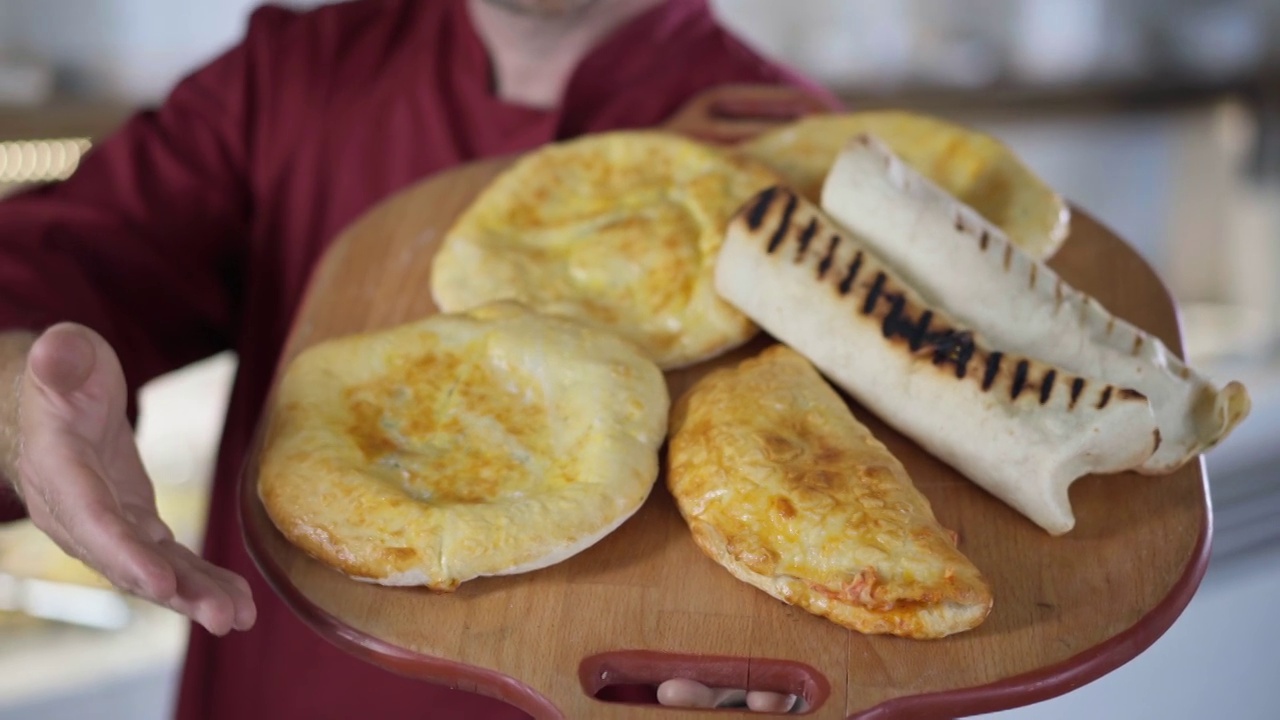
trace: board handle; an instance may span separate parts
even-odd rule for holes
[[[738,657],[692,655],[640,650],[620,650],[593,655],[584,659],[579,666],[579,678],[583,693],[592,698],[609,697],[611,689],[630,686],[655,687],[668,679],[679,678],[691,679],[711,687],[729,687],[792,694],[803,698],[808,708],[806,715],[820,713],[831,693],[831,686],[826,677],[811,666],[796,661]],[[600,701],[597,708],[601,718],[691,718],[726,717],[725,711],[692,711]]]

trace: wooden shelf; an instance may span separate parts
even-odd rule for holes
[[[134,106],[121,103],[64,100],[37,107],[0,106],[0,141],[76,137],[98,138],[114,130],[136,110]]]

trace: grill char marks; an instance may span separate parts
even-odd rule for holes
[[[801,233],[799,239],[799,245],[796,257],[797,262],[801,261],[804,257],[812,240],[818,229],[818,221],[815,216]]]
[[[786,237],[790,229],[792,219],[798,200],[794,194],[788,193],[788,199],[781,219],[770,241],[767,251],[771,254],[776,251]]]
[[[989,391],[993,385],[1000,369],[1003,357],[1003,353],[999,351],[993,351],[988,354],[986,362],[986,368],[984,373],[982,387],[984,391]]]
[[[854,260],[850,264],[844,278],[841,281],[838,288],[841,295],[847,295],[851,288],[857,276],[863,261],[863,252],[860,250],[856,252]]]
[[[779,190],[777,186],[769,188],[761,193],[746,215],[747,226],[754,232],[759,230]]]
[[[1051,396],[1056,378],[1056,370],[1050,369],[1045,375],[1041,382],[1040,393],[1040,404],[1045,405]]]
[[[913,353],[920,352],[927,342],[936,349],[936,337],[928,332],[934,316],[932,310],[925,310],[916,321],[905,314],[906,300],[900,293],[887,293],[883,296],[890,304],[890,310],[884,317],[881,325],[882,335],[887,339],[902,338],[906,340],[909,348]]]
[[[1011,384],[1010,393],[1012,399],[1016,400],[1024,389],[1029,368],[1029,363],[1026,359],[1022,359],[1017,363],[1013,379]]]
[[[874,310],[882,294],[887,277],[883,271],[877,273],[875,279],[867,293],[861,311],[864,315],[869,314]],[[841,294],[844,295],[848,293],[841,286]]]
[[[858,310],[864,315],[879,322],[883,336],[890,340],[902,340],[911,352],[930,359],[932,364],[939,367],[950,365],[957,379],[967,378],[969,365],[977,351],[972,333],[952,327],[934,327],[936,318],[934,311],[911,304],[883,269],[875,268],[874,261],[858,248],[842,274],[831,276],[839,295],[858,302]],[[772,255],[788,242],[793,224],[804,223],[803,229],[796,233],[798,248],[793,260],[798,264],[805,260],[814,237],[825,232],[831,232],[827,248],[817,264],[818,280],[828,279],[843,238],[839,230],[825,227],[820,215],[811,215],[806,223],[804,210],[797,219],[798,196],[786,189],[770,188],[747,212],[747,225],[754,232],[768,232],[767,253]],[[869,282],[858,283],[863,266],[871,263],[876,273]],[[777,218],[769,221],[770,209],[777,206],[784,196],[787,202]]]
[[[909,318],[904,318],[902,312],[905,305],[905,300],[901,295],[895,294],[888,297],[893,304],[889,315],[886,316],[882,326],[882,334],[889,339],[898,336],[905,338],[908,342],[908,346],[913,353],[921,350],[929,336],[928,332],[933,316],[932,310],[925,310],[921,315],[918,321],[913,324]]]
[[[841,238],[838,234],[833,234],[830,239],[828,248],[824,256],[818,266],[818,278],[823,279],[833,263],[836,250],[840,242]]]
[[[793,263],[812,262],[809,249],[816,237],[829,233],[827,246],[817,262],[817,279],[830,281],[832,290],[855,305],[857,313],[879,324],[882,336],[890,341],[901,342],[904,350],[938,368],[946,367],[959,381],[972,376],[986,393],[998,386],[1007,388],[1010,400],[1015,401],[1027,393],[1042,405],[1050,403],[1060,375],[1057,368],[1036,365],[1044,371],[1038,384],[1030,378],[1032,361],[1024,357],[1008,357],[1003,352],[978,348],[972,332],[949,325],[932,310],[908,298],[909,293],[879,265],[874,255],[868,255],[861,249],[855,249],[843,272],[830,273],[837,260],[843,238],[840,230],[827,225],[820,215],[802,206],[794,193],[782,188],[772,188],[763,192],[745,213],[746,223],[772,256],[794,236],[797,244]],[[1114,396],[1125,400],[1146,398],[1135,391],[1106,386],[1092,407],[1104,409]],[[1067,409],[1076,407],[1088,384],[1085,378],[1071,376]],[[974,359],[982,365],[969,370]]]
[[[926,339],[926,344],[933,346],[933,365],[942,366],[949,363],[954,364],[957,379],[966,378],[968,366],[975,352],[975,348],[972,333],[965,331],[946,330],[939,333],[931,334]]]
[[[1085,384],[1084,378],[1078,377],[1072,381],[1069,405],[1069,408],[1074,408],[1084,388]]]
[[[1100,410],[1106,407],[1112,397],[1113,391],[1113,386],[1108,385],[1103,391],[1100,399],[1098,402],[1096,407]]]
[[[883,273],[879,273],[872,289],[878,284],[881,290],[873,295],[870,291],[861,309],[865,315],[870,315],[876,308],[876,302],[888,303],[888,309],[881,322],[882,335],[889,340],[900,338],[906,341],[908,347],[913,354],[923,354],[930,357],[934,365],[939,366],[952,363],[957,378],[964,379],[975,349],[971,333],[947,328],[930,331],[935,316],[932,310],[924,309],[917,318],[912,318],[908,312],[909,304],[902,293],[884,291]]]

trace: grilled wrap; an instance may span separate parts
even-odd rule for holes
[[[1027,253],[992,224],[898,158],[885,143],[864,134],[851,141],[837,159],[823,187],[822,207],[833,219],[856,234],[930,302],[947,309],[957,321],[980,330],[992,343],[1007,351],[1032,356],[1073,372],[1141,391],[1151,403],[1162,439],[1159,449],[1137,469],[1148,474],[1166,474],[1219,443],[1249,413],[1250,403],[1246,388],[1236,381],[1219,388],[1188,366],[1154,336],[1115,316],[1093,298],[1067,284],[1046,264]]]
[[[783,187],[773,187],[755,196],[731,220],[716,264],[716,291],[775,337],[807,357],[826,376],[893,427],[1052,534],[1064,534],[1075,525],[1067,491],[1071,483],[1085,474],[1119,472],[1142,464],[1160,442],[1151,408],[1143,394],[993,348],[982,336],[954,322],[943,309],[930,307],[857,237],[835,225],[818,207]]]

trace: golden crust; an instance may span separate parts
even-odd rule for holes
[[[790,185],[814,203],[820,203],[822,184],[837,155],[849,141],[861,134],[871,134],[887,144],[899,158],[1003,230],[1019,246],[1041,260],[1052,256],[1066,239],[1070,228],[1070,209],[1065,200],[1034,173],[1004,144],[985,134],[932,117],[899,111],[875,111],[809,117],[755,138],[741,146],[744,154],[768,165],[784,177]]]
[[[498,299],[515,299],[537,310],[602,323],[641,346],[664,369],[682,366],[712,357],[744,343],[758,331],[754,324],[715,293],[712,282],[715,260],[728,219],[745,200],[779,179],[759,163],[674,135],[649,130],[599,134],[548,146],[525,155],[494,181],[473,202],[447,234],[432,266],[432,294],[443,311],[457,311]]]
[[[288,539],[313,556],[354,578],[390,585],[423,585],[446,591],[473,577],[531,570],[563,560],[604,537],[640,507],[656,481],[659,448],[665,437],[669,401],[661,371],[626,340],[566,319],[538,315],[514,303],[496,303],[464,314],[440,315],[392,329],[337,339],[308,348],[291,363],[278,388],[259,469],[259,492],[270,517]]]
[[[737,366],[711,372],[680,399],[672,413],[667,483],[699,547],[734,575],[777,598],[859,632],[934,639],[977,627],[989,613],[993,598],[979,572],[958,549],[934,517],[928,500],[915,488],[901,463],[854,418],[848,407],[807,360],[786,346],[776,345]]]

